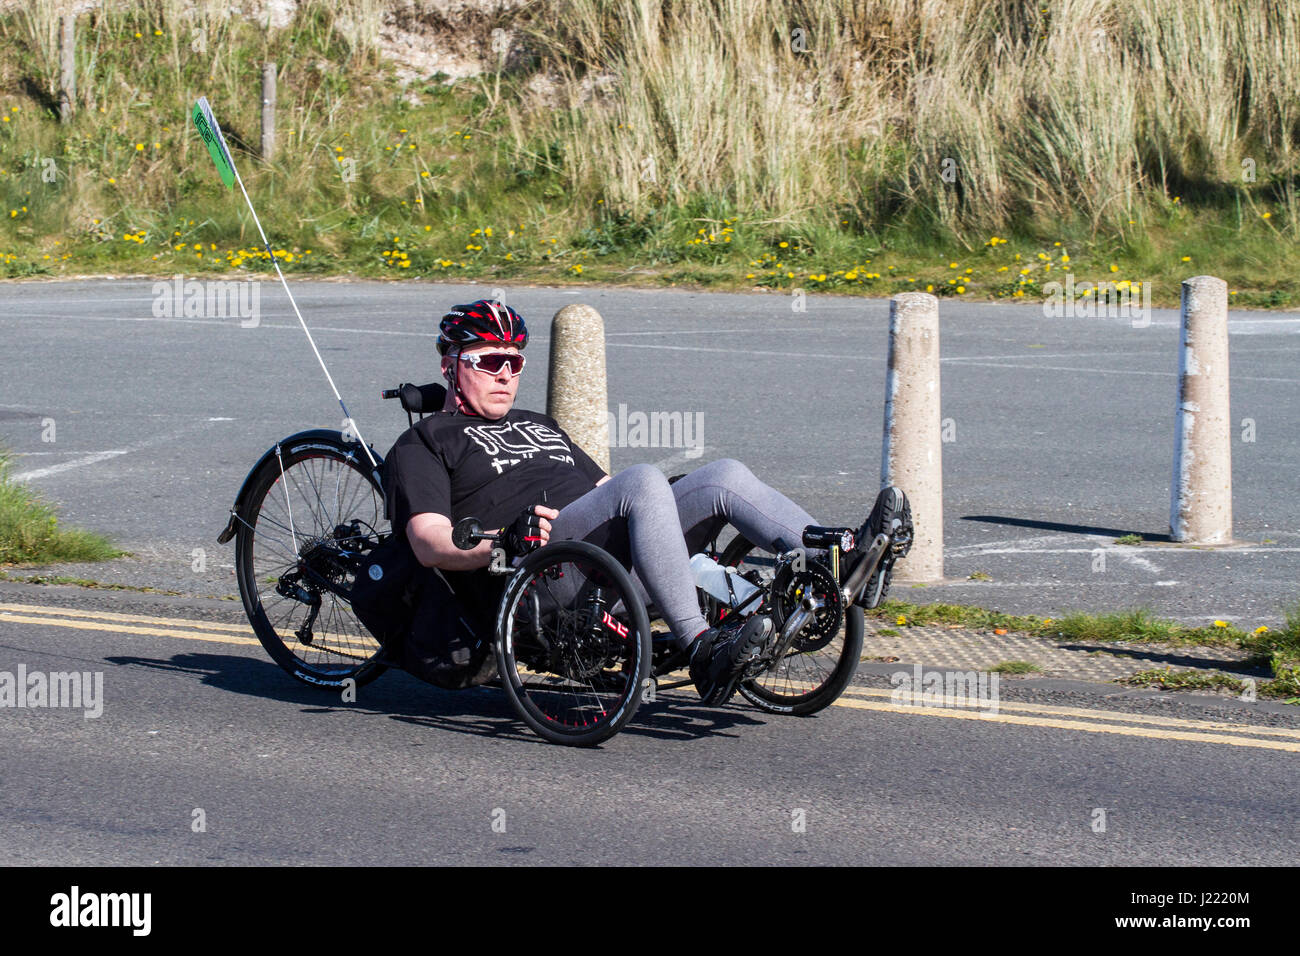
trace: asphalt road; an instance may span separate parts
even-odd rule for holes
[[[72,671],[103,675],[102,712],[0,706],[6,786],[0,789],[0,833],[8,862],[52,864],[473,863],[1292,864],[1300,719],[1291,706],[1040,680],[1004,681],[998,714],[911,706],[890,698],[892,664],[863,663],[858,683],[832,708],[810,719],[769,717],[743,704],[708,711],[687,691],[666,691],[613,740],[590,752],[548,746],[526,732],[497,690],[443,693],[396,672],[362,688],[355,704],[291,681],[254,642],[238,603],[214,598],[234,594],[231,553],[214,542],[245,471],[275,439],[310,425],[337,426],[340,415],[279,289],[267,285],[256,329],[226,318],[153,319],[151,282],[91,281],[0,285],[0,440],[17,453],[15,470],[60,506],[66,521],[112,534],[135,558],[63,572],[181,592],[178,596],[0,583],[0,705],[6,673]],[[1300,318],[1255,314],[1232,316],[1233,419],[1253,418],[1257,440],[1234,445],[1237,548],[1212,551],[1112,544],[1119,534],[1166,532],[1175,388],[1176,315],[1158,312],[1145,330],[1115,320],[1046,320],[1037,307],[943,304],[943,409],[957,430],[944,452],[948,583],[902,594],[1043,613],[1146,605],[1184,619],[1275,623],[1279,605],[1294,599],[1300,519],[1294,359]],[[549,316],[570,301],[592,302],[607,319],[611,407],[703,415],[703,450],[616,447],[614,469],[649,460],[671,474],[720,457],[737,457],[824,521],[860,522],[878,486],[887,302],[813,296],[797,315],[785,296],[526,288],[505,290],[534,329],[520,403],[543,407]],[[377,393],[403,380],[434,380],[436,318],[448,305],[490,292],[480,285],[297,283],[299,301],[363,432],[382,452],[402,431],[405,416]]]
[[[956,439],[944,446],[946,584],[904,592],[915,601],[944,600],[1057,616],[1071,609],[1108,610],[1142,605],[1198,624],[1221,617],[1249,627],[1279,622],[1281,606],[1300,598],[1300,443],[1297,439],[1299,316],[1251,312],[1231,315],[1232,418],[1253,421],[1254,441],[1234,441],[1235,548],[1209,551],[1152,543],[1136,549],[1113,544],[1122,534],[1167,535],[1176,387],[1177,315],[1157,310],[1145,329],[1120,319],[1044,318],[1041,307],[942,302],[943,416],[952,419]],[[74,570],[86,576],[203,594],[234,593],[230,554],[213,541],[248,467],[278,438],[309,426],[337,427],[341,416],[279,285],[263,284],[260,325],[244,329],[237,318],[153,318],[151,281],[96,281],[0,285],[0,440],[16,453],[16,468],[60,506],[68,521],[107,532],[139,557],[133,562]],[[543,409],[550,316],[566,303],[589,301],[606,317],[610,409],[700,415],[703,450],[616,447],[614,469],[649,460],[671,474],[720,457],[737,457],[824,522],[860,523],[878,487],[888,301],[812,295],[798,314],[787,295],[508,287],[503,292],[531,321],[533,340],[518,402]],[[378,392],[403,380],[436,380],[436,319],[447,306],[491,293],[482,285],[301,282],[295,294],[364,436],[383,452],[405,426],[405,416]]]
[[[33,612],[31,585],[0,584],[0,670],[99,672],[104,683],[98,718],[76,709],[0,709],[6,785],[0,789],[0,836],[12,864],[636,864],[1230,865],[1295,863],[1300,718],[1285,708],[1045,682],[1005,685],[997,715],[942,708],[930,713],[891,703],[885,671],[870,666],[837,705],[811,719],[773,717],[741,705],[709,710],[688,690],[663,692],[618,736],[591,751],[552,746],[529,734],[494,688],[445,693],[395,672],[359,689],[356,702],[291,681],[246,634],[236,605],[117,594],[104,612],[105,596],[77,589],[41,589],[46,607]]]

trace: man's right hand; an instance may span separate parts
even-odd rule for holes
[[[543,505],[537,505],[523,511],[513,523],[502,529],[502,533],[498,543],[505,551],[509,559],[522,556],[541,547],[548,542],[551,528],[550,518],[558,517],[558,511]]]

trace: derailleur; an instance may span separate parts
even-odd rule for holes
[[[282,576],[277,582],[275,589],[277,593],[286,598],[308,605],[308,613],[303,623],[294,633],[300,644],[311,645],[314,639],[313,627],[321,608],[321,594],[319,590],[303,587],[300,582],[301,578],[300,572],[292,571]]]

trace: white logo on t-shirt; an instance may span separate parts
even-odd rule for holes
[[[503,424],[466,426],[463,432],[489,455],[505,454],[527,459],[542,451],[555,451],[570,452],[569,446],[557,431],[539,422],[520,421]]]

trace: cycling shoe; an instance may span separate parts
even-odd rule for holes
[[[775,631],[770,616],[755,613],[745,619],[742,626],[737,627],[728,620],[702,633],[692,644],[689,673],[704,704],[711,706],[723,706],[733,696],[745,668],[760,652]]]

